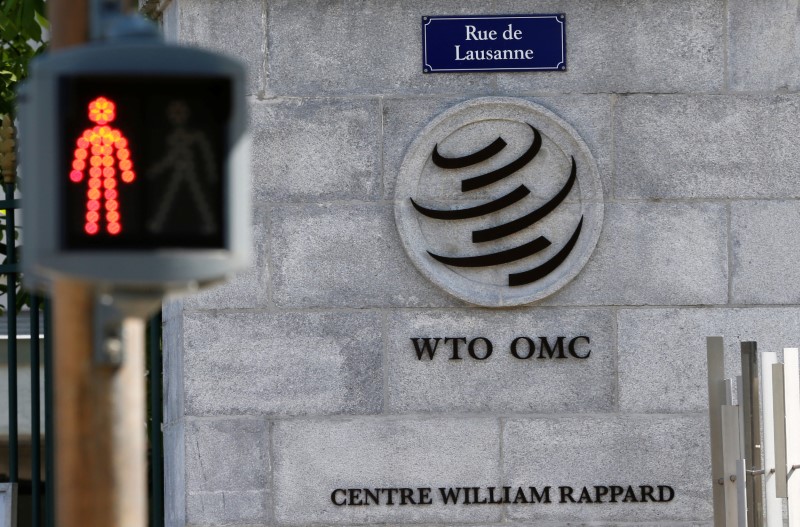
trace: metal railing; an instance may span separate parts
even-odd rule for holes
[[[52,432],[53,427],[52,402],[53,398],[52,381],[52,343],[50,337],[50,306],[47,300],[36,295],[19,292],[20,274],[16,243],[16,211],[21,207],[20,200],[15,197],[15,183],[4,183],[4,198],[0,203],[0,208],[5,214],[5,259],[0,266],[0,273],[4,274],[6,291],[5,334],[7,345],[6,356],[8,399],[8,436],[7,440],[8,456],[7,470],[0,477],[17,487],[17,515],[19,527],[28,524],[35,527],[55,525],[53,510],[53,493],[48,491],[45,482],[52,481],[53,451]],[[20,353],[20,342],[28,342],[25,358],[29,366],[30,376],[26,390],[30,400],[29,415],[29,462],[24,474],[20,475],[20,437],[19,422],[20,410],[19,401],[22,388],[19,381]],[[41,378],[44,374],[44,405],[41,399]],[[22,336],[18,330],[22,321],[27,329]],[[44,435],[44,463],[42,463],[42,439]],[[26,303],[30,310],[26,312],[21,309]],[[42,465],[46,470],[42,480]],[[40,427],[44,416],[44,430]]]
[[[8,462],[6,468],[0,461],[0,483],[7,482],[17,487],[17,527],[52,527],[56,526],[54,483],[55,452],[54,445],[54,399],[57,395],[53,388],[53,346],[50,303],[48,299],[18,290],[20,270],[15,243],[17,228],[15,211],[21,207],[20,200],[15,198],[15,184],[4,183],[5,200],[0,200],[0,210],[5,210],[5,259],[0,266],[0,274],[5,275],[6,305],[5,319],[7,342],[6,364],[7,368]],[[146,378],[149,408],[147,428],[149,447],[149,522],[151,527],[164,527],[163,486],[161,313],[148,320],[148,374]],[[26,446],[30,453],[25,467],[21,467],[20,395],[30,399],[30,425],[30,444]],[[29,362],[30,380],[27,384],[20,383],[19,373],[22,362]],[[20,343],[29,339],[29,346],[20,354]],[[29,311],[22,310],[23,305],[28,305]]]

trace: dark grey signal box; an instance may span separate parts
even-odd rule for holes
[[[247,265],[250,257],[249,140],[246,123],[245,70],[238,62],[218,54],[151,41],[133,41],[89,45],[52,54],[36,61],[21,100],[21,171],[24,188],[24,273],[29,286],[41,286],[59,274],[112,286],[167,290],[216,281]]]

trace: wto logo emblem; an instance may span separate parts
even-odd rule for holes
[[[470,101],[450,109],[430,123],[408,150],[398,177],[395,200],[396,218],[402,241],[411,259],[425,276],[460,299],[484,306],[509,306],[530,303],[550,295],[565,285],[578,274],[591,255],[602,227],[603,207],[602,187],[594,160],[585,144],[569,126],[547,110],[529,102],[504,98],[485,98]]]

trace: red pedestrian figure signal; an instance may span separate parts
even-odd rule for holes
[[[107,125],[117,117],[114,102],[104,97],[98,97],[88,104],[88,118],[97,125],[91,128],[87,128],[77,140],[69,179],[75,183],[81,183],[88,171],[88,184],[84,231],[91,236],[98,234],[101,230],[100,225],[104,223],[106,232],[113,236],[120,234],[122,226],[119,204],[118,175],[124,183],[134,182],[135,176],[127,139],[120,131]]]

